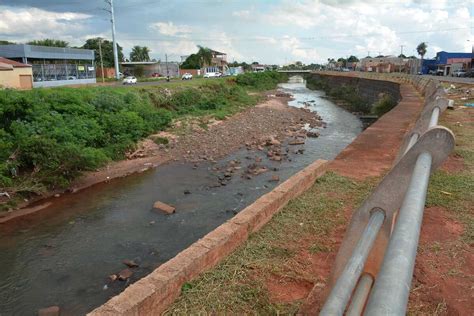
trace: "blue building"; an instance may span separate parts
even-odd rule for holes
[[[463,69],[466,70],[472,68],[472,60],[474,57],[472,53],[452,52],[441,51],[437,53],[435,58],[431,59],[427,59],[423,60],[422,73],[427,74],[431,71],[437,71],[442,72],[446,76],[459,69]]]

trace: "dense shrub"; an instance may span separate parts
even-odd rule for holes
[[[239,86],[247,87],[251,87],[257,90],[265,90],[274,89],[278,83],[285,82],[288,78],[286,74],[279,73],[274,71],[266,71],[264,72],[250,73],[246,73],[238,75],[235,80]]]
[[[372,113],[378,116],[381,116],[389,111],[394,107],[397,105],[396,99],[395,101],[394,98],[388,94],[383,94],[383,96],[375,103],[374,104],[371,111]]]
[[[148,98],[144,98],[135,92],[119,93],[111,89],[98,88],[80,89],[63,88],[59,89],[42,89],[27,91],[4,90],[0,92],[0,186],[11,186],[13,179],[23,176],[33,176],[47,187],[56,187],[65,185],[82,171],[94,169],[113,159],[120,159],[126,151],[133,147],[137,140],[167,126],[171,122],[172,115],[169,111],[154,107]]]

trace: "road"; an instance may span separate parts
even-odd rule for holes
[[[463,83],[474,84],[474,78],[453,77],[449,76],[439,76],[427,75],[423,75],[423,77],[427,77],[435,79],[442,81],[456,83]]]

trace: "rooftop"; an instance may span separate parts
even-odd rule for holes
[[[22,44],[13,44],[9,45],[0,45],[0,56],[8,58],[25,58],[48,59],[57,59],[80,60],[94,60],[95,53],[94,50],[75,48],[53,47],[45,46],[41,46]]]
[[[6,58],[0,57],[0,70],[11,70],[15,68],[22,68],[31,67],[31,65],[26,64],[14,61]]]

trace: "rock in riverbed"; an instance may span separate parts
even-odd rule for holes
[[[125,281],[130,278],[133,274],[133,272],[129,269],[125,269],[121,271],[120,271],[118,275],[118,279],[122,281]]]
[[[51,306],[49,307],[40,309],[38,312],[38,316],[59,316],[60,314],[60,308],[57,306]]]
[[[176,208],[167,204],[164,203],[160,201],[156,201],[153,206],[154,209],[157,210],[158,210],[167,214],[171,214],[175,212]]]
[[[130,268],[138,267],[139,266],[135,261],[126,259],[122,261],[123,263],[124,264]]]

